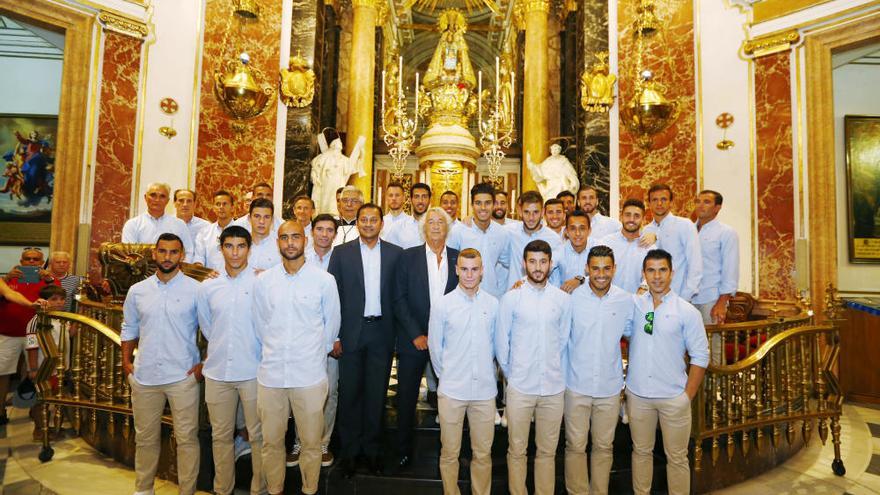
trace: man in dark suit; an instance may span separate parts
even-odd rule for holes
[[[413,426],[421,378],[429,360],[428,337],[428,325],[431,303],[456,288],[458,279],[455,268],[459,251],[446,247],[446,237],[453,221],[442,208],[432,207],[425,213],[420,224],[426,243],[404,250],[397,267],[394,312],[397,324],[397,402],[398,424],[398,468],[405,468],[412,462]]]
[[[400,247],[379,239],[382,224],[383,212],[379,206],[368,202],[357,210],[356,223],[360,237],[335,248],[330,258],[328,270],[336,279],[342,310],[342,321],[339,336],[331,354],[338,358],[340,366],[338,430],[341,442],[341,466],[346,477],[354,476],[355,458],[362,454],[366,456],[369,470],[374,474],[381,474],[383,470],[380,453],[383,414],[394,341],[394,324],[393,303],[394,271],[402,251]]]

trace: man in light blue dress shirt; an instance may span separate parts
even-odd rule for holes
[[[458,287],[441,298],[432,309],[429,322],[428,343],[432,363],[439,380],[438,405],[441,439],[440,470],[445,495],[458,495],[459,457],[464,419],[467,415],[472,453],[470,465],[471,491],[474,495],[489,495],[491,487],[491,450],[494,437],[495,398],[497,391],[495,378],[494,341],[498,302],[492,295],[480,288],[483,269],[480,253],[476,249],[468,248],[459,253],[456,269],[459,279]]]
[[[135,427],[135,468],[136,474],[135,495],[152,495],[154,480],[159,461],[162,417],[166,402],[170,403],[177,449],[177,469],[180,494],[188,495],[195,494],[200,455],[198,438],[199,384],[202,366],[196,342],[198,323],[196,295],[200,284],[180,272],[180,263],[185,254],[181,237],[171,233],[163,233],[158,237],[152,254],[158,268],[155,274],[131,287],[124,302],[122,331],[120,337],[122,344],[122,366],[131,388],[131,398]],[[135,348],[139,350],[136,358],[132,361]]]
[[[424,183],[415,183],[410,189],[410,198],[413,214],[404,218],[396,220],[394,224],[383,229],[382,240],[399,246],[404,249],[406,249],[420,245],[424,242],[423,235],[418,222],[430,206],[432,194],[430,186]]]
[[[513,495],[526,495],[527,451],[531,426],[531,418],[535,417],[535,442],[537,447],[534,464],[535,495],[549,495],[555,493],[555,456],[563,414],[565,382],[562,363],[562,357],[567,343],[571,321],[570,295],[547,282],[553,262],[551,247],[545,240],[534,240],[525,246],[522,256],[527,281],[504,295],[499,308],[495,341],[496,358],[507,380],[506,415],[508,426],[508,445],[507,459],[509,492]]]
[[[249,210],[250,231],[252,235],[252,243],[249,258],[249,265],[256,270],[261,271],[267,270],[281,263],[282,258],[279,254],[277,243],[277,230],[272,228],[274,215],[274,204],[267,199],[259,198],[252,201]]]
[[[508,279],[501,293],[505,292],[518,281],[523,280],[527,275],[523,264],[516,261],[520,258],[526,245],[535,240],[543,240],[549,244],[554,255],[553,264],[560,255],[563,245],[562,240],[558,234],[543,224],[543,199],[537,191],[527,191],[520,197],[523,223],[509,227],[510,239],[508,257],[510,261]],[[556,268],[551,265],[551,273]]]
[[[643,281],[642,270],[642,263],[647,252],[655,248],[654,241],[655,236],[649,234],[643,235],[641,231],[645,210],[644,202],[635,198],[630,198],[625,201],[621,210],[622,228],[615,232],[598,239],[595,244],[609,246],[613,250],[615,257],[615,272],[613,284],[632,294],[636,294]]]
[[[242,409],[251,449],[252,471],[251,494],[256,495],[265,492],[265,478],[262,474],[261,460],[262,433],[257,407],[257,368],[261,359],[260,346],[255,333],[252,305],[253,290],[257,274],[248,264],[251,234],[241,226],[229,226],[220,234],[219,242],[225,265],[217,278],[206,280],[199,288],[197,299],[200,329],[208,343],[207,357],[202,372],[205,378],[205,399],[211,423],[214,463],[215,467],[214,493],[226,495],[232,493],[235,485],[235,469],[233,437],[239,403]]]
[[[506,290],[507,281],[505,268],[509,263],[509,232],[500,224],[492,220],[494,202],[494,189],[489,183],[479,183],[472,187],[470,193],[473,216],[467,221],[463,221],[454,225],[447,239],[447,246],[460,251],[469,248],[476,249],[481,255],[483,277],[481,282],[480,289],[496,297],[500,297]]]
[[[632,482],[635,495],[649,495],[653,474],[653,452],[658,421],[662,431],[663,444],[667,459],[667,482],[669,495],[686,495],[690,493],[690,473],[688,459],[688,445],[691,429],[691,402],[698,393],[709,362],[708,341],[699,311],[670,288],[674,276],[673,259],[669,253],[661,249],[649,251],[643,263],[643,271],[649,290],[635,299],[632,335],[630,339],[626,385],[627,408],[633,445],[632,462]],[[685,362],[685,355],[689,356],[690,365]]]
[[[624,383],[620,341],[622,337],[631,335],[634,304],[633,295],[612,284],[615,273],[615,255],[609,247],[600,245],[589,249],[587,265],[589,284],[575,289],[571,296],[572,308],[572,324],[564,359],[566,379],[565,404],[565,480],[568,493],[574,495],[607,495],[612,459],[612,447],[620,406],[620,394]],[[588,479],[586,449],[589,435],[593,438]]]
[[[560,287],[563,291],[570,293],[584,284],[585,278],[587,261],[590,250],[595,244],[591,235],[590,220],[589,216],[582,211],[576,210],[567,216],[565,229],[568,237],[557,261],[558,268],[551,282]]]
[[[738,235],[734,229],[718,220],[717,216],[721,209],[723,201],[722,195],[716,191],[704,190],[699,193],[696,201],[698,217],[696,224],[700,243],[703,263],[703,271],[699,291],[693,300],[694,305],[700,310],[705,324],[723,324],[726,318],[728,302],[736,294],[739,280],[739,252]]]
[[[698,292],[700,285],[703,263],[697,231],[694,225],[689,219],[671,214],[673,192],[667,184],[654,184],[649,188],[648,195],[649,204],[653,215],[653,220],[645,229],[645,233],[655,234],[657,238],[656,243],[657,247],[670,253],[674,264],[671,289],[681,297],[690,302]]]
[[[219,237],[223,230],[233,224],[233,213],[234,199],[229,191],[219,190],[213,194],[213,209],[217,220],[204,228],[198,238],[194,239],[196,252],[192,259],[194,263],[199,263],[218,272],[226,265],[220,248]]]
[[[582,185],[579,189],[577,195],[577,200],[578,208],[590,216],[591,222],[591,234],[597,239],[605,236],[611,233],[619,231],[621,227],[621,222],[613,218],[604,215],[600,212],[598,195],[594,186],[588,185]]]
[[[254,318],[257,337],[261,345],[261,361],[257,370],[258,392],[258,408],[263,428],[263,466],[270,495],[283,493],[285,474],[285,437],[289,415],[293,413],[302,447],[299,464],[302,480],[302,493],[309,495],[317,493],[321,462],[321,442],[324,429],[323,412],[328,390],[326,362],[340,329],[340,302],[334,278],[315,264],[307,263],[304,255],[306,239],[302,225],[297,220],[283,222],[278,231],[277,245],[283,259],[282,263],[260,274],[254,289]]]
[[[150,183],[147,188],[144,198],[147,208],[144,212],[126,221],[122,229],[121,242],[129,243],[154,244],[162,233],[172,233],[178,236],[183,244],[184,256],[183,261],[190,261],[194,255],[194,241],[185,223],[174,215],[167,214],[165,210],[170,199],[170,187],[164,183]]]
[[[173,200],[177,217],[184,222],[188,229],[194,243],[203,230],[210,224],[210,222],[194,215],[194,211],[196,199],[196,193],[188,189],[176,189],[173,194]]]

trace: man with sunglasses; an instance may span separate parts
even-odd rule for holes
[[[670,288],[673,278],[673,259],[667,251],[656,249],[648,252],[643,262],[643,274],[649,290],[636,298],[626,383],[627,408],[633,445],[632,462],[632,482],[635,495],[646,495],[650,492],[653,473],[653,454],[657,425],[659,420],[667,461],[668,494],[673,495],[690,494],[690,476],[688,460],[688,444],[691,428],[691,402],[699,391],[709,360],[708,342],[700,312]],[[689,367],[684,358],[685,353],[689,358]]]

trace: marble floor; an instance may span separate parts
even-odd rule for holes
[[[98,454],[79,438],[64,438],[53,443],[55,455],[52,461],[44,464],[36,458],[41,446],[31,438],[33,426],[25,411],[10,408],[10,424],[0,427],[0,495],[35,495],[39,494],[80,495],[86,493],[94,495],[133,493],[134,472]],[[796,495],[847,495],[880,494],[880,408],[846,404],[841,422],[843,457],[848,473],[843,477],[834,476],[830,468],[833,457],[833,448],[830,441],[824,446],[814,437],[809,446],[781,466],[761,476],[735,486],[715,492],[720,495],[752,495],[757,494]],[[177,493],[175,484],[159,480],[156,484],[156,495],[169,495]]]

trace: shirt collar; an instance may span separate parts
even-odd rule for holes
[[[473,296],[471,296],[464,292],[460,285],[456,285],[454,291],[458,293],[461,298],[467,301],[472,302],[476,301],[480,296],[482,294],[482,290],[478,286],[477,290]]]
[[[424,245],[425,246],[426,254],[427,258],[435,259],[431,256],[436,257],[436,254],[426,242]],[[446,251],[445,246],[441,251],[441,261],[445,259],[446,257]]]
[[[371,248],[363,242],[362,238],[359,235],[358,239],[359,245],[362,250],[365,249],[372,253],[375,248],[378,248],[381,246],[382,241],[383,240],[379,239],[374,247],[374,248]]]
[[[173,277],[167,282],[163,282],[159,279],[157,274],[154,274],[155,279],[157,286],[167,286],[169,287],[175,285],[182,277],[186,277],[182,270],[178,270],[177,274]]]

